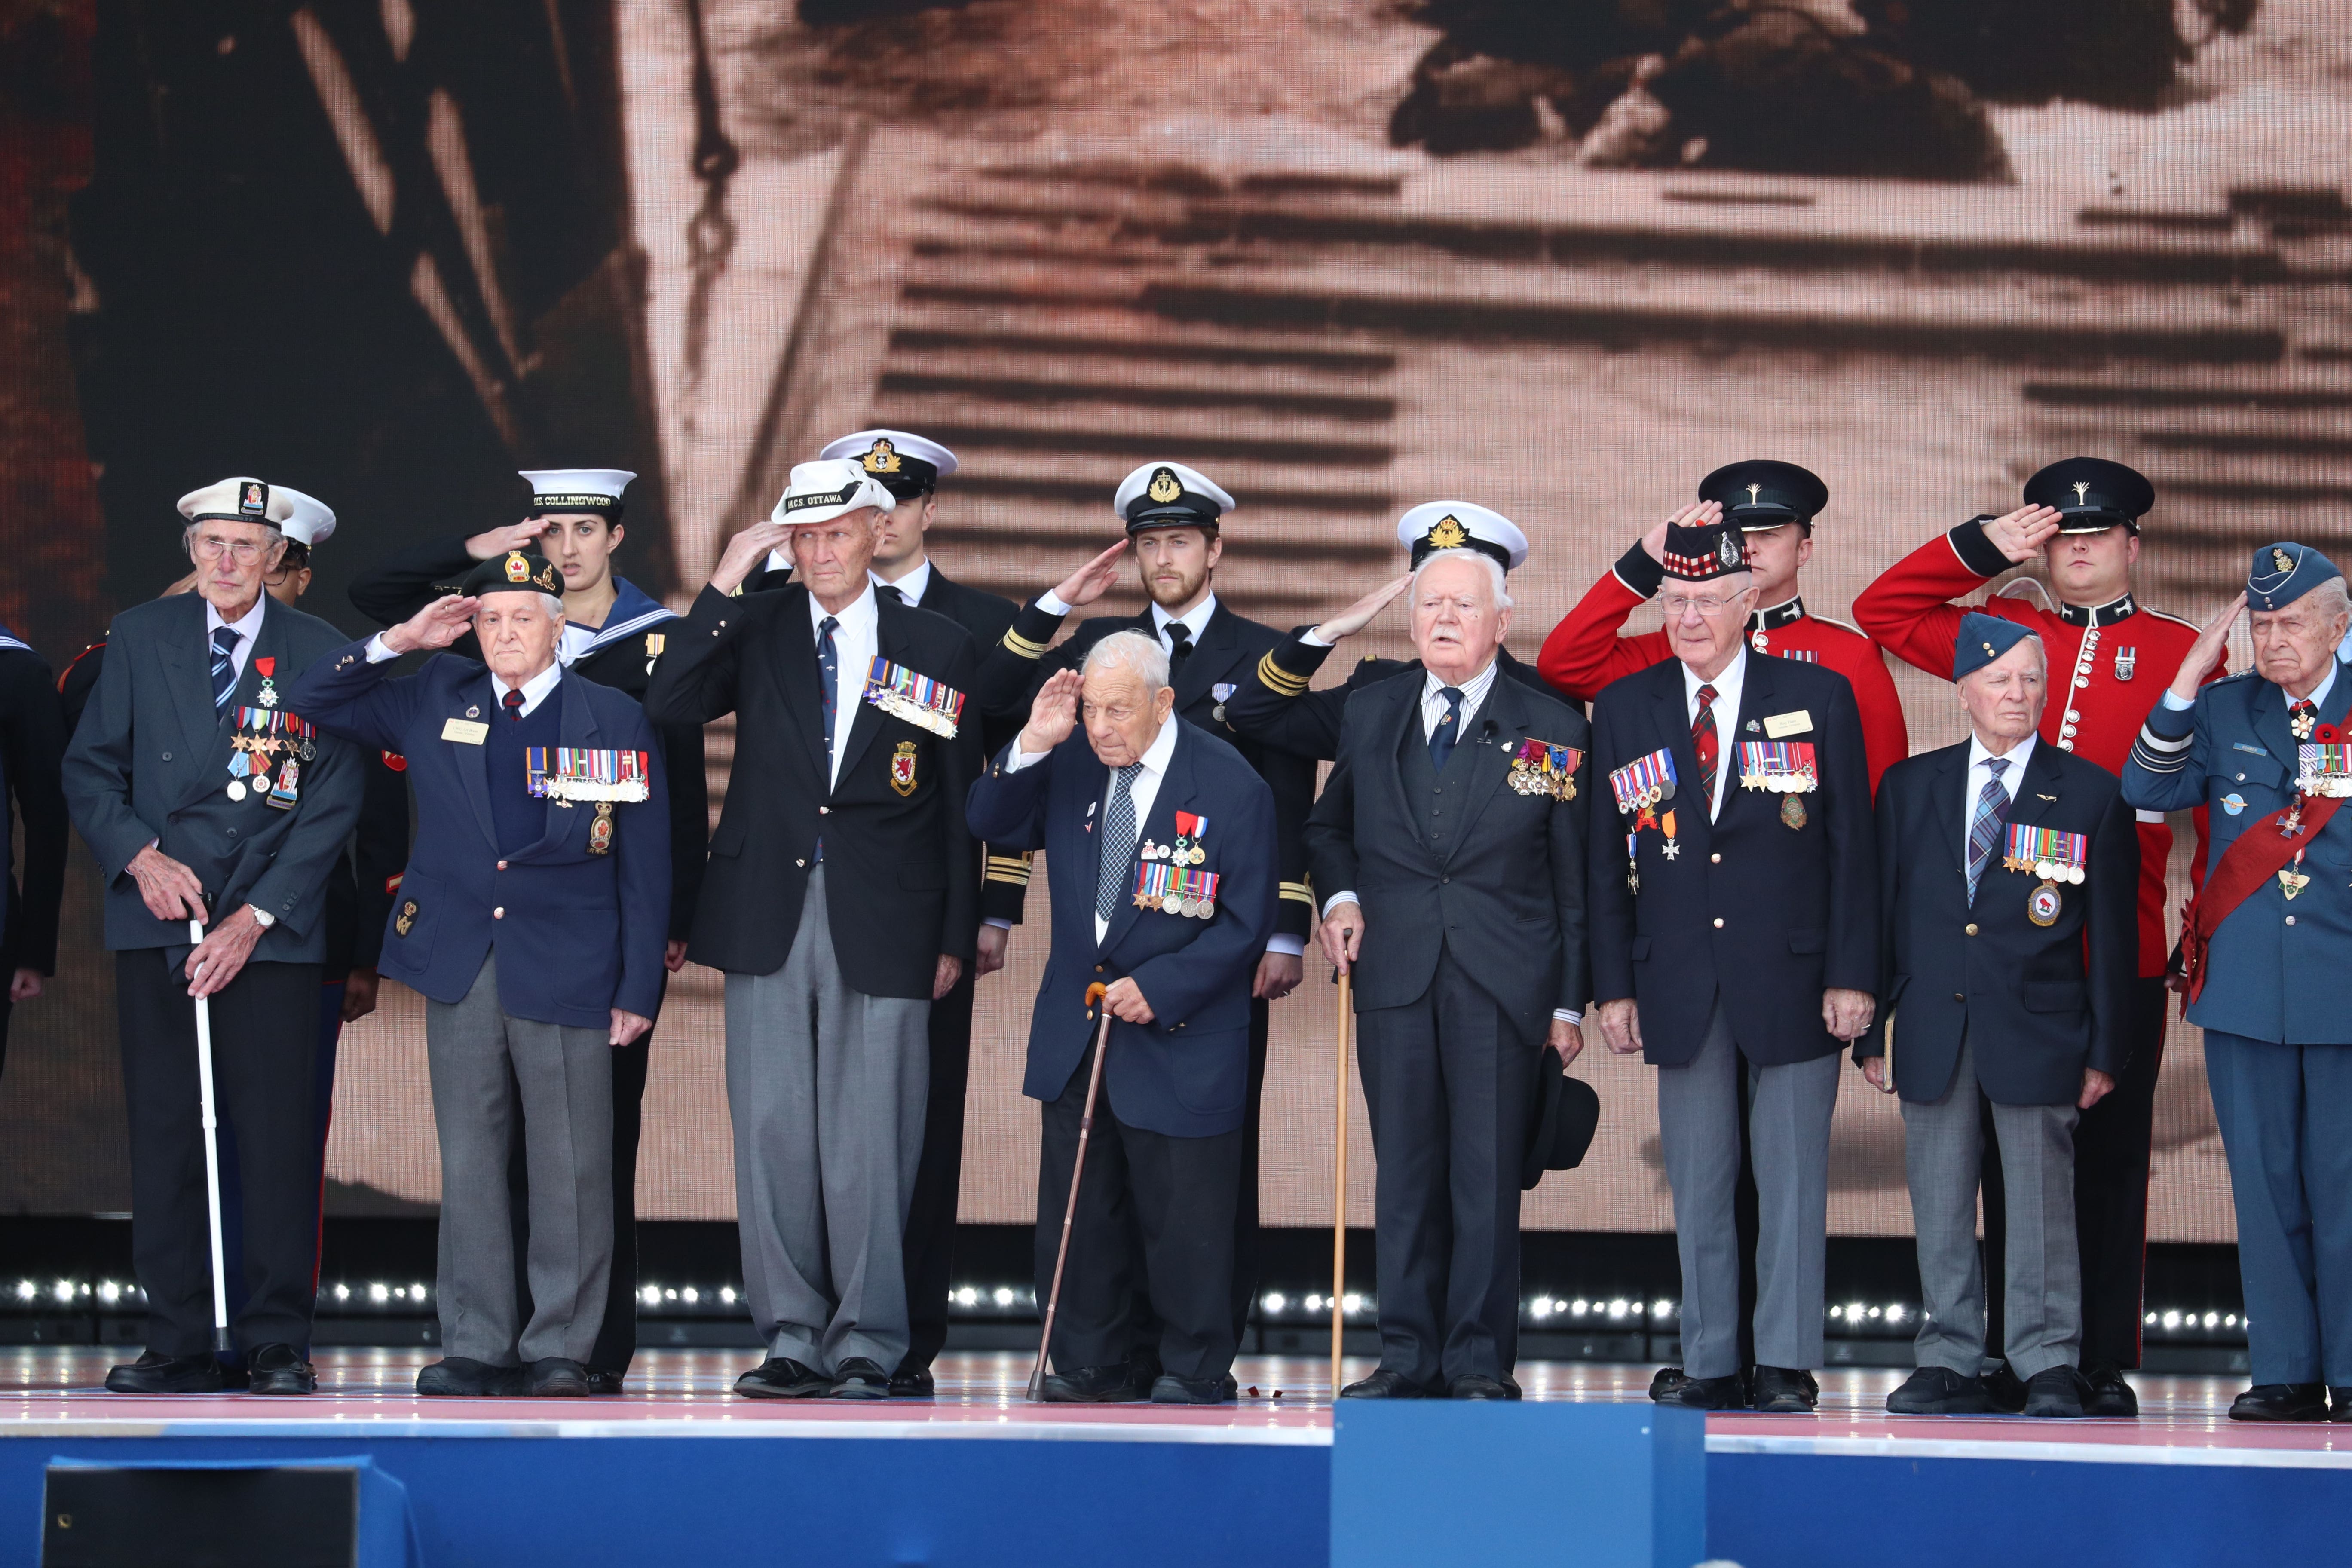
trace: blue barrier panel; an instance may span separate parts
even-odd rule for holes
[[[1706,1558],[1706,1478],[1704,1415],[1695,1411],[1633,1404],[1345,1401],[1339,1405],[1331,1462],[1330,1568],[1490,1568],[1496,1563],[1572,1565],[1576,1568],[1688,1568]]]

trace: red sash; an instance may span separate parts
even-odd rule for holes
[[[2211,937],[2224,920],[2258,888],[2270,881],[2324,827],[2342,802],[2336,797],[2304,797],[2249,827],[2235,839],[2185,910],[2182,944],[2184,972],[2190,1001],[2198,999],[2207,974],[2207,959]],[[2300,831],[2288,832],[2280,826],[2298,811]]]

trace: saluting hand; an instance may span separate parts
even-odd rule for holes
[[[2021,564],[2034,558],[2047,541],[2058,531],[2063,514],[2051,507],[2029,504],[1983,524],[1984,536],[2011,562]]]
[[[1065,668],[1048,678],[1033,701],[1031,715],[1020,734],[1018,743],[1020,752],[1031,756],[1045,754],[1069,737],[1076,726],[1083,684],[1079,671]]]
[[[772,552],[781,552],[788,565],[792,560],[790,526],[764,519],[737,532],[729,542],[708,584],[723,594],[732,594]]]
[[[477,562],[490,560],[512,551],[526,549],[553,524],[552,516],[525,520],[516,524],[489,530],[466,539],[465,547],[469,556]]]
[[[1412,580],[1409,571],[1365,595],[1339,615],[1314,627],[1314,635],[1322,641],[1334,644],[1360,630],[1381,610],[1406,591]]]
[[[2222,611],[2206,624],[2175,675],[2170,689],[2172,694],[2184,702],[2193,702],[2205,678],[2226,656],[2228,640],[2239,615],[2246,609],[2247,596],[2242,591]]]
[[[1708,500],[1691,503],[1679,509],[1667,519],[1652,529],[1641,541],[1642,547],[1647,554],[1663,564],[1664,543],[1669,527],[1701,528],[1721,521],[1724,510],[1719,502]]]
[[[1058,599],[1075,608],[1093,603],[1110,588],[1116,581],[1118,557],[1128,549],[1128,540],[1122,539],[1100,552],[1055,586],[1054,593]]]
[[[453,594],[437,599],[406,621],[382,633],[386,647],[395,653],[436,650],[448,647],[467,631],[478,605],[478,599]]]

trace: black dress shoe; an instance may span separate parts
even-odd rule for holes
[[[1151,1385],[1150,1400],[1155,1404],[1213,1405],[1222,1404],[1233,1396],[1226,1388],[1227,1379],[1191,1379],[1170,1373],[1161,1373]]]
[[[1454,1400],[1486,1400],[1507,1401],[1519,1399],[1520,1392],[1516,1384],[1482,1374],[1467,1374],[1452,1380],[1448,1391],[1448,1397]]]
[[[106,1390],[122,1394],[162,1394],[217,1393],[224,1388],[224,1371],[211,1352],[173,1358],[150,1350],[132,1363],[114,1365],[104,1381]]]
[[[2321,1384],[2257,1384],[2237,1397],[2228,1413],[2231,1419],[2243,1421],[2315,1422],[2330,1419],[2326,1387]]]
[[[929,1366],[912,1366],[903,1363],[888,1379],[888,1394],[893,1397],[920,1398],[936,1396],[936,1386],[934,1375]]]
[[[1813,1414],[1817,1410],[1819,1393],[1816,1381],[1808,1370],[1778,1368],[1759,1364],[1755,1370],[1751,1391],[1751,1407],[1759,1412],[1777,1414]]]
[[[422,1397],[494,1397],[520,1391],[521,1369],[518,1367],[499,1367],[467,1357],[446,1357],[421,1369],[415,1380],[415,1393]]]
[[[1906,1382],[1888,1396],[1885,1406],[1891,1415],[1956,1415],[1991,1414],[1994,1406],[1979,1381],[1947,1368],[1928,1366],[1917,1369]]]
[[[1043,1381],[1040,1396],[1047,1403],[1112,1403],[1133,1402],[1146,1397],[1146,1386],[1135,1383],[1132,1363],[1120,1363],[1108,1365],[1076,1369],[1069,1373],[1048,1374]]]
[[[1363,1380],[1347,1385],[1340,1390],[1339,1398],[1392,1399],[1418,1399],[1428,1397],[1427,1389],[1393,1371],[1381,1368]]]
[[[1712,1378],[1693,1378],[1686,1375],[1661,1394],[1653,1394],[1656,1404],[1704,1410],[1727,1410],[1747,1408],[1748,1402],[1748,1392],[1743,1379],[1737,1373]]]
[[[2086,1387],[2079,1370],[2068,1365],[2059,1365],[2040,1371],[2025,1383],[2027,1396],[2022,1414],[2032,1418],[2077,1418],[2084,1414],[2084,1398]]]
[[[2085,1375],[2086,1387],[2082,1402],[2084,1415],[2090,1416],[2136,1418],[2139,1412],[2136,1393],[2116,1366],[2104,1363],[2090,1370]]]
[[[2027,1401],[2026,1386],[2006,1362],[1991,1363],[1979,1375],[1979,1380],[1997,1413],[2022,1414]]]
[[[1684,1368],[1677,1366],[1665,1366],[1660,1368],[1654,1376],[1649,1391],[1649,1396],[1654,1402],[1664,1403],[1682,1386],[1691,1381]]]
[[[587,1373],[590,1394],[597,1396],[615,1396],[624,1394],[625,1372],[590,1368]]]
[[[524,1393],[530,1397],[587,1397],[591,1391],[586,1369],[578,1362],[564,1357],[551,1357],[533,1361],[524,1370]]]
[[[290,1346],[283,1343],[259,1346],[248,1354],[248,1391],[255,1395],[307,1395],[316,1393],[317,1381],[313,1366]]]
[[[1229,1372],[1220,1381],[1222,1398],[1228,1400],[1238,1399],[1240,1386],[1234,1374]]]
[[[802,1398],[829,1394],[834,1379],[791,1358],[772,1357],[740,1376],[733,1386],[734,1393],[744,1396]]]
[[[828,1391],[831,1398],[886,1400],[889,1394],[889,1377],[878,1363],[866,1357],[850,1357],[842,1363]]]

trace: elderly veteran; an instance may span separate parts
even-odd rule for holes
[[[1348,695],[1337,763],[1307,828],[1316,885],[1331,890],[1324,907],[1321,943],[1331,963],[1354,973],[1360,1056],[1376,1156],[1381,1366],[1340,1393],[1344,1397],[1514,1399],[1520,1272],[1518,1216],[1530,1130],[1538,1124],[1549,1046],[1563,1067],[1582,1048],[1579,1024],[1590,991],[1585,934],[1589,735],[1583,718],[1557,699],[1509,679],[1498,659],[1512,609],[1500,561],[1476,550],[1436,548],[1416,567],[1408,595],[1419,667]]]
[[[265,582],[283,560],[292,500],[260,479],[236,477],[182,498],[183,544],[196,569],[194,591],[131,608],[112,622],[107,659],[62,763],[67,805],[105,880],[105,943],[117,953],[117,998],[130,1131],[133,1265],[149,1304],[148,1352],[108,1374],[110,1390],[140,1394],[214,1392],[225,1377],[210,1342],[213,1300],[194,997],[207,1000],[215,1040],[236,1043],[214,1054],[217,1103],[236,1129],[245,1220],[240,1267],[249,1293],[230,1327],[256,1394],[303,1394],[317,1385],[306,1356],[315,1291],[317,1161],[314,1076],[329,884],[362,807],[362,762],[345,743],[319,733],[284,688],[342,641],[336,629],[271,597]],[[191,952],[189,921],[210,928]]]
[[[2343,574],[2315,549],[2284,541],[2255,550],[2244,593],[2206,625],[2135,742],[2122,781],[2126,801],[2142,811],[2210,805],[2211,846],[2202,888],[2187,910],[2182,939],[2189,1022],[2202,1026],[2209,1085],[2232,1180],[2253,1384],[2229,1412],[2238,1420],[2352,1420],[2352,1013],[2344,979],[2352,958],[2352,815],[2338,814],[2352,787],[2352,679],[2336,655],[2352,622]],[[2241,611],[2250,611],[2253,668],[2204,687]]]
[[[635,700],[571,671],[557,658],[564,624],[558,572],[544,556],[517,551],[477,565],[456,595],[315,666],[295,693],[328,730],[405,757],[421,826],[383,944],[382,971],[426,996],[426,1047],[442,1163],[438,1279],[442,1359],[419,1372],[420,1394],[583,1396],[592,1392],[586,1364],[604,1324],[612,1255],[612,1054],[646,1035],[660,1005],[670,873],[665,776],[656,735]],[[518,1116],[529,1173],[528,1320],[520,1312],[508,1164]],[[485,663],[444,654],[413,676],[385,679],[388,661],[409,652],[441,650],[470,632]]]
[[[1093,1038],[1085,992],[1100,980],[1113,1018],[1103,1071],[1109,1115],[1097,1115],[1072,1239],[1045,1399],[1085,1403],[1148,1397],[1156,1403],[1213,1404],[1231,1396],[1224,1382],[1238,1345],[1228,1301],[1235,1253],[1231,1218],[1244,1166],[1254,975],[1276,919],[1276,840],[1273,792],[1233,746],[1179,717],[1165,649],[1148,634],[1125,630],[1095,642],[1079,671],[1058,670],[1040,688],[1027,724],[970,792],[971,827],[992,843],[1045,850],[1053,889],[1054,948],[1033,1014],[1024,1093],[1045,1103],[1034,1262],[1041,1298],[1051,1280],[1091,1078]],[[1143,1283],[1160,1328],[1152,1349],[1160,1372],[1146,1389],[1133,1366],[1130,1222],[1140,1233]]]
[[[1951,672],[1972,738],[1898,763],[1882,779],[1875,805],[1883,921],[1881,1014],[1854,1052],[1874,1087],[1900,1093],[1926,1317],[1916,1338],[1917,1372],[1887,1399],[1893,1414],[1987,1414],[1995,1404],[1981,1384],[1987,1325],[1985,1271],[1977,1243],[1977,1200],[1985,1143],[1979,1103],[1989,1103],[2011,1205],[2006,1237],[2007,1361],[2027,1387],[2026,1415],[2081,1416],[2087,1387],[2080,1374],[2081,1278],[2074,1223],[2074,1131],[2079,1113],[2110,1093],[2127,1052],[2137,950],[2137,832],[2114,774],[2036,737],[2047,695],[2047,654],[2040,637],[2013,620],[1970,613],[1961,623]]]
[[[669,725],[738,716],[732,785],[714,837],[689,955],[726,973],[727,1072],[746,1293],[768,1356],[735,1384],[751,1396],[882,1398],[910,1345],[902,1241],[923,1141],[928,1089],[929,1006],[953,988],[975,954],[980,868],[964,819],[965,794],[982,763],[977,713],[966,701],[976,660],[970,635],[955,622],[878,595],[868,570],[892,493],[852,459],[799,464],[770,519],[734,536],[656,671],[646,699],[649,715]],[[798,582],[739,597],[746,577],[772,551],[788,545]]]
[[[1593,984],[1602,1034],[1614,1053],[1641,1052],[1656,1068],[1664,1165],[1672,1189],[1683,1282],[1683,1367],[1664,1369],[1651,1386],[1654,1399],[1699,1408],[1811,1412],[1819,1397],[1811,1369],[1822,1361],[1828,1157],[1841,1043],[1858,1039],[1870,1023],[1879,978],[1876,857],[1864,733],[1851,684],[1825,666],[1753,654],[1745,633],[1757,596],[1738,525],[1669,526],[1662,549],[1662,606],[1674,658],[1603,688],[1592,714],[1595,773],[1608,778],[1615,809],[1593,813],[1590,848]],[[1748,1129],[1759,1207],[1752,1386],[1742,1386],[1738,1242],[1734,1213],[1743,1117]]]

